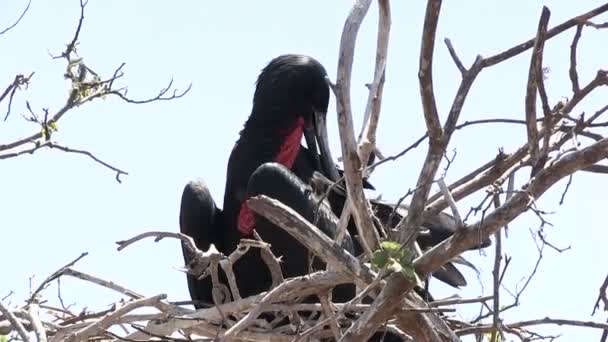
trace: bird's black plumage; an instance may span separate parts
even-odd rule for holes
[[[251,237],[254,226],[263,239],[273,241],[275,236],[286,237],[280,240],[283,246],[294,247],[281,251],[281,244],[273,244],[273,250],[283,256],[282,268],[285,276],[303,275],[308,272],[308,254],[294,239],[264,220],[256,219],[244,203],[249,196],[247,186],[251,182],[254,192],[275,195],[281,194],[281,187],[276,187],[263,176],[274,171],[262,168],[256,177],[251,177],[261,165],[275,161],[291,169],[299,156],[301,139],[304,135],[308,144],[313,145],[315,153],[310,160],[316,170],[320,170],[329,175],[336,173],[333,163],[318,158],[329,156],[327,141],[320,141],[329,99],[329,91],[326,71],[319,62],[309,57],[300,55],[283,55],[270,62],[262,71],[257,81],[252,111],[231,153],[228,164],[223,210],[218,209],[208,193],[208,189],[190,184],[184,190],[180,215],[181,231],[193,237],[201,249],[205,250],[212,242],[221,253],[230,254],[236,247],[241,237]],[[234,268],[240,293],[244,297],[267,290],[270,284],[270,276],[256,249],[252,249],[234,264]],[[209,279],[196,282],[192,276],[188,276],[191,295],[194,299],[211,301],[211,283]],[[298,207],[299,196],[283,199],[286,204]],[[202,191],[203,195],[196,195],[196,190]],[[191,258],[185,254],[185,259],[188,263]],[[321,153],[316,153],[317,143]]]
[[[224,228],[222,211],[217,207],[207,186],[204,181],[199,178],[188,183],[185,187],[182,194],[179,220],[181,233],[185,234],[192,237],[197,247],[204,251],[208,251],[212,243],[215,244],[219,241],[217,235]],[[206,303],[213,303],[212,294],[210,290],[212,287],[211,278],[208,277],[198,280],[193,275],[188,275],[187,278],[190,295],[195,302]],[[194,258],[186,248],[182,244],[182,250],[184,258],[187,264],[191,262]],[[203,305],[195,304],[195,307],[199,308]]]
[[[333,181],[338,180],[338,171],[331,157],[326,136],[325,119],[329,98],[329,90],[326,71],[319,62],[310,57],[299,55],[283,55],[272,60],[262,71],[257,81],[252,111],[231,153],[228,164],[223,210],[218,209],[205,185],[201,181],[189,183],[184,190],[180,214],[181,232],[193,237],[199,248],[206,251],[211,243],[221,252],[227,255],[233,252],[241,238],[251,238],[254,228],[265,241],[271,243],[274,254],[283,257],[282,269],[286,278],[308,273],[308,251],[289,235],[266,220],[252,213],[244,203],[250,195],[263,194],[279,199],[313,222],[312,210],[316,205],[312,194],[307,186],[316,170]],[[271,283],[270,275],[257,250],[252,249],[234,264],[234,269],[241,297],[246,297],[267,290]],[[330,205],[324,204],[318,227],[330,237],[334,235],[336,214],[340,214],[345,198],[339,191],[333,191],[329,198]],[[188,282],[192,299],[212,303],[210,276],[198,281],[189,275]],[[453,234],[451,228],[429,225],[427,234],[418,239],[425,249]],[[456,287],[466,283],[457,268],[447,270],[454,275],[442,279]],[[335,290],[334,295],[336,300],[353,298],[354,288],[346,286]],[[355,255],[360,249],[348,235],[343,246]],[[375,210],[383,214],[394,207],[384,203],[374,202]],[[306,139],[308,149],[300,145],[303,135]],[[187,264],[191,258],[184,250],[184,257]],[[355,235],[354,225],[350,224],[349,231]]]
[[[427,250],[453,235],[459,227],[455,219],[450,215],[442,212],[436,215],[424,215],[421,232],[416,240],[423,252]],[[370,204],[375,215],[386,230],[395,227],[402,218],[407,215],[409,205],[401,204],[396,209],[396,204],[378,200],[370,199]],[[328,184],[330,180],[313,168],[314,152],[302,147],[293,168],[293,172],[308,184],[320,177],[324,178],[321,183]],[[433,276],[441,281],[454,287],[466,286],[467,281],[451,261],[433,273]],[[342,185],[332,186],[332,190],[327,197],[336,216],[340,216],[346,200],[346,192]],[[363,251],[355,238],[358,233],[354,224],[354,220],[350,219],[348,230],[352,238],[356,256]],[[479,241],[479,244],[471,249],[480,249],[491,245],[491,240],[487,238]],[[457,257],[453,261],[471,267],[475,267],[462,257]],[[364,188],[374,189],[373,185],[364,179]],[[339,175],[343,172],[338,170]]]

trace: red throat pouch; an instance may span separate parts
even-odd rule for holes
[[[298,119],[294,126],[288,131],[285,137],[278,153],[274,160],[274,161],[283,165],[290,169],[291,169],[299,152],[305,123],[303,117],[298,117]],[[237,223],[238,229],[243,236],[251,236],[255,227],[255,218],[251,209],[247,205],[244,201],[241,206]]]

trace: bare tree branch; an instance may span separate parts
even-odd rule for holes
[[[368,229],[374,226],[371,216],[372,215],[363,191],[362,176],[362,163],[357,152],[353,126],[350,93],[350,87],[355,44],[358,31],[371,3],[371,0],[357,0],[347,18],[342,33],[340,45],[336,85],[332,87],[336,97],[336,103],[342,152],[344,164],[344,170],[348,199],[352,206],[355,222],[366,253],[370,255],[378,244],[379,237],[376,229]],[[378,79],[382,79],[383,70]]]
[[[8,320],[11,324],[17,331],[19,335],[24,342],[30,342],[29,336],[25,328],[18,318],[6,307],[0,301],[0,313],[2,313]]]
[[[525,100],[525,106],[528,140],[528,146],[530,150],[531,162],[535,165],[539,162],[540,152],[538,144],[538,130],[536,122],[537,118],[536,111],[536,104],[537,92],[544,92],[542,68],[542,62],[543,50],[546,32],[550,15],[550,10],[544,6],[539,22],[534,46],[530,62],[527,85],[527,90]]]
[[[517,328],[529,326],[533,326],[547,324],[567,325],[572,326],[593,328],[600,329],[608,329],[608,324],[604,323],[599,323],[588,321],[586,322],[574,320],[560,319],[553,319],[546,317],[547,318],[517,322],[509,323],[504,325],[513,328]],[[477,333],[491,333],[495,328],[491,325],[481,325],[473,327],[460,329],[456,331],[457,336],[462,336]]]
[[[27,12],[28,11],[31,4],[31,0],[28,0],[28,2],[25,8],[21,14],[15,22],[6,28],[1,31],[0,30],[0,35],[2,35],[14,28],[20,22]],[[0,101],[1,103],[1,99]]]
[[[418,230],[422,222],[424,205],[429,194],[433,179],[440,164],[444,149],[444,133],[441,127],[437,110],[433,86],[432,66],[436,32],[442,0],[428,0],[427,4],[422,36],[419,64],[419,85],[425,121],[429,139],[429,149],[416,184],[416,187],[407,216],[401,220],[395,229],[401,232],[400,243],[407,244],[416,239]]]

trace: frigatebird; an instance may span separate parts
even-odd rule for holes
[[[259,218],[244,204],[248,196],[248,182],[254,184],[252,176],[264,163],[276,162],[291,170],[298,169],[313,159],[313,169],[321,171],[327,175],[333,175],[337,172],[328,147],[325,120],[329,99],[329,88],[326,80],[327,74],[322,65],[311,57],[299,55],[283,55],[272,60],[262,71],[257,81],[252,111],[231,153],[228,164],[223,210],[217,207],[206,185],[200,180],[191,182],[184,188],[180,213],[180,231],[192,237],[199,248],[206,251],[212,242],[218,251],[227,255],[233,252],[241,238],[251,238],[255,229],[262,239],[270,243],[275,254],[283,257],[281,266],[285,277],[291,277],[308,273],[308,251],[288,234]],[[258,249],[252,249],[234,264],[234,269],[240,294],[245,297],[267,290],[271,283],[270,275],[260,257]],[[211,280],[207,278],[197,281],[193,276],[188,276],[190,292],[194,300],[212,303]],[[273,195],[278,188],[276,181],[264,185],[259,193]],[[303,136],[312,152],[309,157],[299,153]],[[344,239],[344,247],[352,252],[352,243],[349,236]],[[319,226],[329,236],[333,235],[329,224]],[[187,264],[191,257],[184,248],[184,257]],[[283,201],[290,206],[298,206],[287,198]],[[258,172],[260,179],[264,179],[264,172]]]
[[[304,275],[309,272],[309,257],[307,249],[285,232],[251,211],[245,201],[252,195],[263,194],[276,198],[293,208],[307,219],[313,221],[313,209],[317,207],[314,194],[307,185],[316,171],[335,183],[339,178],[339,171],[333,161],[329,148],[325,121],[329,98],[329,89],[326,71],[320,63],[311,57],[302,55],[282,55],[272,60],[262,71],[257,80],[252,110],[231,153],[228,164],[223,210],[217,207],[206,185],[200,179],[187,184],[183,192],[180,213],[180,230],[193,238],[199,249],[207,251],[212,243],[217,250],[226,255],[235,250],[241,238],[252,238],[254,229],[263,240],[269,243],[274,254],[282,257],[282,270],[285,277]],[[262,260],[257,249],[252,249],[234,264],[234,269],[240,294],[245,297],[268,290],[271,284],[270,274]],[[333,191],[329,199],[330,205],[322,205],[319,214],[318,227],[330,237],[334,237],[336,215],[340,213],[345,197],[338,191]],[[213,303],[211,277],[199,280],[188,274],[189,290],[197,308],[203,307],[202,303]],[[418,240],[426,249],[453,234],[453,228],[429,225],[427,234],[422,234]],[[443,273],[455,275],[438,277],[455,287],[466,284],[464,278],[454,266]],[[354,294],[354,286],[342,286],[334,292],[334,301],[349,300]],[[355,256],[360,251],[355,240],[347,233],[342,246]],[[377,201],[372,203],[378,212],[392,212],[392,206]],[[193,257],[183,248],[184,257],[187,265]],[[301,145],[302,136],[306,139],[307,148]],[[485,247],[489,242],[483,241],[479,247]],[[355,234],[352,223],[348,231]],[[221,280],[225,283],[225,279],[221,273]],[[317,268],[323,264],[316,263]]]

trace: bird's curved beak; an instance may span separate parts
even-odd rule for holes
[[[314,110],[312,125],[307,125],[304,133],[307,145],[315,159],[316,167],[328,178],[335,183],[339,178],[339,176],[329,147],[326,120],[326,112]],[[317,151],[317,144],[319,149]]]

